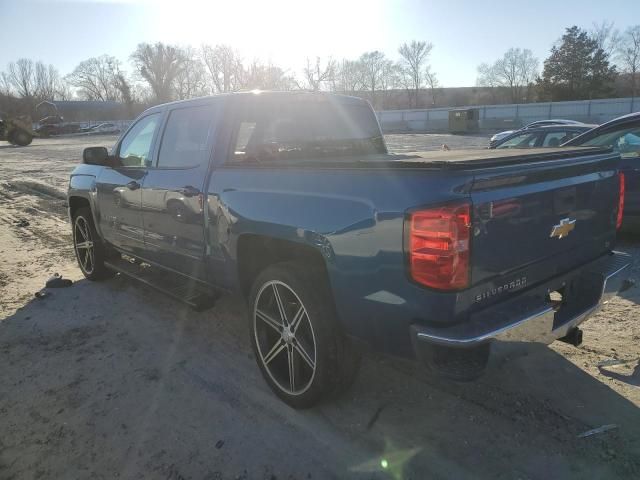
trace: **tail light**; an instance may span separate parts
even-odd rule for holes
[[[410,275],[413,280],[426,286],[442,290],[457,290],[465,288],[469,285],[470,237],[471,220],[470,215],[471,208],[470,203],[457,203],[427,209],[414,211],[409,214],[407,229],[408,266]]]
[[[624,173],[620,172],[618,173],[619,181],[619,196],[617,216],[616,224],[616,228],[620,229],[622,225],[624,205],[625,193],[625,177]]]

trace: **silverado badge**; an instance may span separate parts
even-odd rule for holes
[[[565,218],[560,220],[559,224],[553,226],[550,237],[556,237],[559,239],[566,237],[575,227],[576,219]]]

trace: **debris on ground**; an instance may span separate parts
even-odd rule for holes
[[[578,435],[578,438],[583,438],[602,433],[606,432],[610,430],[616,429],[619,427],[615,424],[607,424],[591,430],[589,430]]]
[[[25,219],[19,219],[14,222],[14,223],[17,227],[21,227],[22,228],[26,227],[30,225],[30,222]]]
[[[36,292],[35,292],[34,296],[38,299],[42,299],[50,295],[51,294],[44,289],[41,290]]]
[[[63,278],[60,274],[56,273],[51,277],[49,278],[45,284],[46,288],[64,288],[69,287],[73,284],[72,280]]]

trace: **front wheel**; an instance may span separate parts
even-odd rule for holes
[[[111,277],[114,273],[105,266],[104,262],[107,255],[107,249],[102,242],[95,228],[91,211],[88,207],[84,207],[78,209],[73,216],[73,235],[74,249],[79,266],[84,276],[90,280],[98,280]]]
[[[27,146],[32,143],[33,136],[27,132],[23,130],[17,130],[12,136],[13,144],[20,146]]]
[[[255,280],[250,297],[250,313],[251,341],[257,362],[265,379],[273,391],[285,402],[295,408],[309,408],[328,396],[338,393],[348,387],[354,378],[359,364],[360,356],[340,330],[331,296],[325,281],[320,274],[293,262],[287,262],[268,267]]]

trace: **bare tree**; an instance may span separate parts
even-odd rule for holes
[[[330,56],[324,64],[319,56],[318,56],[313,64],[307,56],[306,65],[303,71],[306,83],[306,88],[315,91],[321,90],[327,84],[335,84],[337,63]]]
[[[621,40],[620,32],[615,26],[613,21],[604,20],[600,23],[593,22],[589,35],[596,41],[598,47],[604,51],[607,56],[611,56],[617,50]]]
[[[618,46],[617,57],[623,72],[629,75],[629,79],[631,86],[631,96],[635,97],[638,92],[638,78],[640,75],[640,25],[635,25],[627,29],[624,33]]]
[[[373,98],[376,91],[381,89],[384,75],[386,73],[390,70],[392,62],[386,58],[383,52],[377,51],[363,53],[359,59],[361,67],[364,87],[370,92]]]
[[[9,76],[6,72],[0,72],[0,95],[9,96],[12,94],[12,85]]]
[[[29,59],[22,58],[14,62],[9,63],[8,68],[8,78],[11,85],[20,97],[29,99],[33,99],[36,91],[35,78],[35,69],[34,62]]]
[[[203,65],[195,50],[191,48],[184,49],[185,61],[184,66],[177,75],[175,81],[175,90],[178,99],[185,99],[207,95],[207,90],[206,73]]]
[[[336,69],[336,90],[351,93],[361,91],[364,87],[363,70],[360,62],[356,60],[348,60],[344,59]]]
[[[41,62],[37,62],[35,65],[35,96],[39,99],[54,100],[57,96],[61,86],[61,80],[58,72],[53,65],[46,65]]]
[[[529,85],[531,85],[538,71],[538,61],[529,49],[511,48],[505,53],[503,57],[495,62],[491,65],[485,64],[481,64],[478,68],[478,85],[490,87],[494,88],[499,87],[505,87],[509,89],[512,103],[516,103],[529,100]]]
[[[65,78],[72,86],[78,89],[81,97],[90,100],[106,101],[121,100],[121,95],[118,86],[118,79],[121,74],[120,63],[115,57],[106,55],[87,59],[83,61]]]
[[[401,62],[405,78],[404,84],[409,94],[409,104],[414,107],[418,106],[418,97],[420,89],[423,88],[425,71],[429,68],[427,61],[433,47],[431,43],[415,40],[410,43],[403,43],[398,50],[402,58]]]
[[[230,92],[240,89],[243,71],[242,61],[237,52],[231,47],[227,45],[217,45],[213,47],[204,44],[201,49],[201,55],[210,76],[212,83],[212,91],[221,93]]]
[[[431,103],[432,107],[435,107],[437,103],[437,96],[440,85],[436,75],[431,69],[427,68],[425,72],[425,81],[430,91],[432,100]]]
[[[131,57],[137,71],[144,80],[148,83],[152,90],[157,101],[164,102],[171,100],[173,96],[174,86],[174,82],[185,66],[187,60],[183,51],[179,47],[167,45],[159,41],[153,45],[145,43],[139,44]]]
[[[270,63],[263,63],[258,60],[254,60],[247,67],[243,69],[241,88],[246,90],[255,89],[286,91],[297,89],[297,85],[294,78],[281,68]]]

